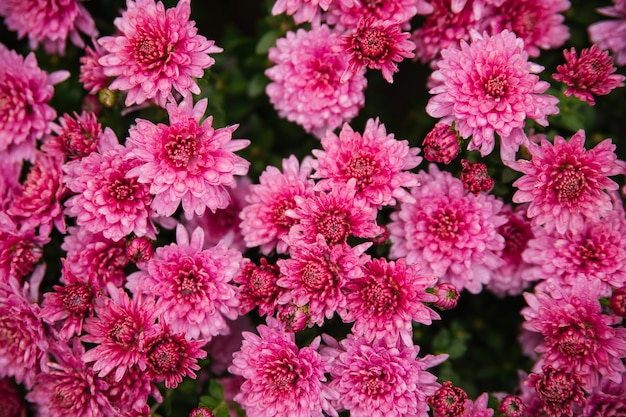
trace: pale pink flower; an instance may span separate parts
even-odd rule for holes
[[[586,221],[597,221],[612,211],[613,206],[611,198],[607,191],[618,189],[618,185],[608,177],[620,174],[623,170],[616,161],[615,147],[608,138],[589,150],[585,149],[585,131],[579,130],[568,141],[557,135],[553,144],[546,140],[542,140],[540,145],[529,143],[528,148],[532,156],[531,160],[518,160],[516,169],[526,174],[512,184],[519,189],[512,198],[515,203],[530,203],[527,213],[533,225],[543,225],[548,233],[555,230],[562,235],[567,232],[580,233],[583,229]]]
[[[349,280],[346,285],[347,312],[339,311],[344,323],[355,322],[351,330],[355,336],[362,336],[370,342],[377,340],[384,341],[388,346],[393,347],[401,340],[404,345],[413,346],[413,334],[412,325],[413,321],[427,325],[431,324],[433,319],[440,319],[439,315],[433,310],[424,304],[438,301],[436,295],[428,293],[427,289],[433,287],[437,281],[437,277],[423,273],[421,268],[418,264],[407,265],[405,259],[400,259],[394,262],[383,258],[372,260],[366,263],[361,277]]]
[[[249,332],[243,332],[243,340],[241,349],[233,354],[233,361],[228,370],[232,374],[241,376],[246,379],[241,386],[240,391],[233,399],[243,407],[249,417],[293,416],[322,417],[322,410],[336,417],[336,412],[328,401],[337,397],[337,393],[327,386],[325,373],[330,371],[328,361],[317,352],[320,342],[320,337],[315,338],[309,345],[299,349],[295,342],[294,333],[285,333],[276,319],[268,318],[267,325],[258,325],[257,330],[259,335]]]
[[[128,172],[141,163],[137,160],[128,158],[128,149],[121,145],[117,144],[111,146],[102,146],[99,152],[93,152],[84,158],[66,163],[63,168],[66,174],[63,180],[74,194],[65,203],[67,215],[75,217],[77,225],[85,228],[92,233],[102,233],[104,237],[118,241],[133,233],[138,236],[155,237],[155,228],[151,220],[152,212],[149,207],[152,201],[148,186],[139,182],[134,178],[127,178]]]
[[[410,147],[408,141],[396,139],[392,133],[388,134],[384,125],[377,119],[369,119],[362,134],[354,131],[350,125],[344,124],[338,136],[329,131],[321,139],[322,150],[315,149],[311,152],[317,159],[313,161],[314,173],[311,177],[318,180],[314,189],[321,191],[327,191],[345,184],[352,178],[356,178],[357,197],[366,199],[368,203],[375,207],[395,204],[396,200],[405,201],[412,201],[412,197],[403,187],[410,188],[418,185],[416,174],[410,172],[423,160],[418,154],[420,148]]]
[[[110,77],[116,77],[108,88],[127,92],[125,105],[140,104],[148,100],[154,100],[163,108],[174,90],[182,94],[190,93],[199,94],[201,90],[194,79],[203,77],[205,69],[211,67],[215,61],[209,54],[222,52],[222,48],[215,46],[214,42],[197,33],[195,22],[189,20],[191,12],[190,0],[180,0],[175,7],[166,10],[162,2],[153,0],[126,0],[127,9],[114,22],[121,34],[114,36],[104,36],[97,41],[108,52],[98,60],[104,68],[104,74]]]
[[[276,0],[271,11],[274,16],[284,13],[292,16],[296,24],[300,24],[306,22],[311,22],[319,25],[321,17],[321,12],[326,11],[333,0]]]
[[[201,228],[196,228],[190,236],[184,226],[178,225],[176,231],[177,242],[157,248],[154,257],[144,265],[139,265],[139,271],[128,276],[127,286],[135,296],[144,293],[156,297],[159,312],[175,333],[183,333],[189,339],[209,339],[213,336],[228,333],[227,319],[234,320],[238,315],[238,303],[237,288],[230,282],[240,274],[243,263],[241,252],[230,248],[222,243],[203,251],[204,233]]]
[[[436,391],[440,384],[436,382],[436,376],[425,370],[447,360],[447,355],[429,356],[418,358],[419,346],[388,346],[379,340],[371,341],[349,334],[347,338],[338,343],[327,336],[324,340],[331,346],[323,349],[323,354],[332,357],[331,380],[329,386],[339,394],[337,401],[338,409],[349,410],[351,417],[427,417],[429,408],[426,399]]]
[[[94,22],[89,13],[81,3],[81,0],[50,0],[46,1],[32,0],[3,0],[0,4],[0,14],[5,17],[4,22],[9,29],[17,32],[18,38],[28,37],[30,49],[36,50],[41,43],[48,54],[65,55],[66,42],[68,38],[79,48],[83,48],[85,44],[81,37],[81,33],[90,37],[97,36],[98,32]]]
[[[161,216],[171,216],[181,203],[186,217],[191,218],[193,214],[202,215],[207,207],[212,211],[226,208],[230,202],[230,195],[227,187],[235,185],[235,175],[246,175],[249,163],[234,152],[245,148],[250,142],[244,139],[232,140],[232,134],[238,125],[216,129],[212,127],[213,117],[209,116],[202,121],[208,104],[208,99],[201,99],[194,107],[192,96],[187,93],[181,103],[168,102],[166,106],[171,124],[154,124],[148,120],[136,119],[136,125],[130,128],[127,143],[129,151],[128,159],[138,160],[127,174],[128,178],[136,178],[139,183],[149,185],[151,194],[155,196],[151,207]]]
[[[18,228],[17,224],[4,212],[0,211],[0,282],[8,283],[11,278],[20,281],[33,271],[43,254],[43,246],[50,241],[50,237],[39,235],[33,227],[22,227]]]
[[[422,171],[418,174],[421,186],[412,188],[412,194],[416,203],[402,203],[397,211],[391,214],[392,221],[389,225],[391,240],[390,257],[395,258],[406,257],[409,264],[417,263],[424,266],[424,272],[439,277],[440,282],[450,282],[460,291],[466,289],[472,293],[480,293],[483,284],[488,284],[497,269],[504,264],[500,254],[505,245],[504,239],[497,228],[506,222],[506,217],[500,213],[503,203],[491,195],[483,193],[476,195],[469,193],[465,190],[461,181],[448,172],[442,172],[432,163],[428,172]]]
[[[504,30],[500,33],[493,36],[472,31],[470,44],[462,40],[460,49],[450,47],[442,52],[442,58],[438,63],[438,69],[431,76],[441,83],[429,91],[434,95],[429,101],[426,108],[429,115],[442,118],[442,122],[453,124],[462,138],[471,138],[468,146],[469,150],[479,149],[482,156],[490,154],[495,147],[495,134],[499,134],[502,158],[505,162],[512,161],[515,153],[521,144],[529,142],[523,130],[526,119],[531,119],[543,126],[548,125],[547,116],[558,113],[557,98],[544,94],[550,84],[540,80],[536,74],[544,68],[528,61],[528,54],[524,51],[524,41],[508,30]]]
[[[260,259],[260,266],[250,261],[245,262],[241,273],[233,279],[238,284],[240,303],[239,308],[240,314],[245,314],[257,307],[259,315],[273,315],[280,295],[284,290],[276,284],[279,278],[280,270],[276,264],[270,264],[265,257]]]
[[[348,70],[349,58],[343,51],[341,35],[325,25],[309,30],[299,29],[295,32],[289,31],[284,38],[277,39],[275,47],[270,48],[268,57],[275,65],[266,70],[265,74],[271,81],[266,88],[267,95],[281,117],[298,124],[307,132],[319,137],[325,134],[327,130],[333,130],[356,116],[365,103],[364,90],[367,84],[364,67],[356,75],[349,72],[347,77],[341,77]]]
[[[4,64],[0,65],[0,100],[3,104],[0,108],[0,156],[13,160],[30,159],[34,156],[36,141],[41,139],[51,131],[51,123],[56,117],[56,111],[48,104],[54,94],[54,86],[69,77],[69,71],[57,71],[49,74],[39,68],[36,58],[32,52],[25,58],[0,43],[0,61]]]
[[[285,253],[289,250],[284,238],[288,235],[290,228],[298,221],[286,215],[286,211],[296,207],[295,196],[308,197],[313,195],[314,181],[309,178],[312,170],[311,163],[311,158],[307,157],[300,164],[296,156],[292,155],[282,160],[282,172],[279,168],[272,166],[266,167],[259,177],[259,184],[250,185],[250,191],[246,198],[247,204],[240,213],[242,233],[247,247],[254,247],[259,246],[262,254],[267,255],[275,249],[277,253]]]
[[[3,412],[6,417],[26,417],[27,408],[21,394],[18,391],[12,382],[10,378],[0,378],[0,398],[2,398],[2,402]]]
[[[410,20],[418,14],[427,14],[432,12],[433,8],[428,0],[388,0],[370,1],[356,0],[352,1],[340,0],[334,0],[328,8],[328,12],[324,15],[324,19],[329,25],[333,25],[342,30],[348,30],[356,28],[360,20],[370,18],[381,21],[386,21],[401,25],[404,30],[408,29]]]
[[[626,0],[613,0],[613,6],[604,7],[597,9],[598,13],[615,19],[603,20],[592,24],[588,27],[588,31],[591,41],[603,49],[608,49],[612,51],[618,65],[626,65]]]
[[[489,397],[487,393],[485,392],[478,397],[475,401],[470,400],[466,400],[464,407],[464,412],[460,417],[490,417],[494,415],[494,410],[487,407]]]

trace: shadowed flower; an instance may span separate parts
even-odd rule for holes
[[[2,398],[2,411],[4,416],[9,417],[26,417],[27,408],[21,394],[17,390],[12,382],[10,378],[0,378],[0,398]]]
[[[260,258],[260,265],[257,265],[253,262],[247,261],[244,265],[242,271],[234,280],[239,285],[240,309],[240,314],[245,314],[257,307],[260,315],[273,315],[279,295],[283,290],[276,284],[279,277],[279,267],[274,264],[269,264],[266,258]]]
[[[4,212],[0,211],[0,282],[8,283],[12,277],[20,281],[32,271],[43,255],[43,246],[50,241],[49,237],[35,234],[35,229],[27,227],[22,228],[18,228],[12,219]]]
[[[618,65],[626,65],[626,0],[613,0],[613,6],[604,7],[597,9],[597,12],[605,16],[615,18],[610,20],[605,20],[593,23],[588,28],[589,36],[592,42],[597,44],[601,49],[609,49],[613,52],[616,61]]]
[[[319,25],[322,11],[326,11],[333,0],[276,0],[271,11],[274,16],[284,13],[293,17],[294,21],[298,25],[305,22],[311,22]],[[353,0],[346,0],[350,2]]]
[[[581,388],[581,378],[575,373],[566,371],[562,369],[556,369],[549,365],[544,366],[541,373],[529,375],[528,379],[525,384],[534,388],[543,404],[542,410],[550,417],[559,417],[566,416],[573,417],[573,405],[583,405],[585,401],[584,394]]]

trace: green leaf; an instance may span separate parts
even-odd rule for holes
[[[200,399],[199,406],[206,407],[210,409],[214,409],[220,402],[220,401],[211,396],[201,396]]]
[[[223,401],[224,397],[224,393],[223,386],[220,384],[215,380],[211,380],[209,386],[209,394],[220,402]]]
[[[256,54],[263,55],[267,54],[270,47],[274,46],[279,35],[279,33],[275,31],[269,31],[262,36],[257,43],[255,50]]]
[[[230,417],[230,410],[225,406],[220,406],[220,407],[214,410],[213,411],[215,416],[218,417]]]

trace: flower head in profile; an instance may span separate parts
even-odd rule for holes
[[[170,121],[169,126],[164,124],[156,124],[144,119],[137,119],[137,124],[130,129],[127,144],[129,151],[129,158],[137,161],[126,176],[149,186],[151,194],[155,195],[152,206],[156,213],[163,216],[171,216],[181,204],[187,218],[204,213],[207,207],[212,211],[226,208],[230,202],[230,195],[227,187],[236,186],[235,175],[246,175],[249,163],[233,152],[243,149],[250,143],[247,139],[232,140],[232,134],[238,125],[214,129],[211,115],[201,122],[209,102],[206,98],[193,105],[193,97],[187,93],[180,104],[170,102],[166,105]]]
[[[626,1],[622,0],[613,0],[613,5],[597,9],[598,13],[614,19],[604,20],[593,23],[588,27],[588,31],[591,41],[603,49],[608,49],[612,51],[614,55],[616,63],[621,66],[626,65]]]
[[[50,237],[38,235],[35,229],[30,227],[20,227],[4,212],[0,211],[0,282],[8,283],[12,279],[16,279],[20,281],[29,274],[31,273],[43,255],[43,247],[50,241]]]
[[[109,77],[105,74],[103,65],[99,61],[100,58],[107,54],[106,50],[100,46],[99,42],[93,41],[93,49],[89,44],[85,48],[85,55],[80,58],[80,67],[79,80],[83,86],[90,94],[94,95],[109,85],[110,81]]]
[[[536,74],[544,68],[528,61],[528,55],[524,49],[524,42],[513,33],[504,29],[501,33],[491,36],[472,31],[471,36],[471,43],[461,42],[460,49],[451,47],[441,52],[442,58],[438,63],[438,70],[431,76],[441,83],[430,90],[433,95],[425,108],[430,116],[442,118],[442,122],[455,124],[455,128],[462,138],[471,138],[468,150],[480,150],[482,156],[490,154],[495,147],[495,134],[499,135],[503,160],[512,161],[514,154],[522,143],[529,142],[523,130],[526,119],[532,119],[544,127],[548,123],[547,116],[558,113],[557,98],[543,94],[549,86],[547,82],[541,81]]]
[[[280,270],[278,266],[270,263],[264,257],[260,259],[260,266],[250,261],[245,262],[241,273],[233,280],[239,285],[240,313],[245,314],[257,307],[260,315],[273,315],[275,309],[280,295],[284,290],[280,288],[277,284],[279,277]]]
[[[333,0],[275,0],[274,4],[271,11],[274,16],[284,13],[292,16],[296,24],[300,24],[306,22],[310,22],[316,24],[320,24],[321,15],[322,11],[326,11]]]
[[[542,225],[549,232],[555,230],[562,235],[567,232],[580,233],[583,229],[586,221],[596,221],[613,210],[613,203],[607,191],[618,190],[618,184],[608,177],[622,173],[622,169],[618,164],[614,146],[608,138],[589,150],[585,148],[585,131],[579,130],[568,141],[557,135],[552,143],[543,139],[540,144],[529,143],[529,150],[532,156],[531,160],[519,160],[517,169],[526,175],[517,180],[512,184],[519,189],[512,198],[515,203],[530,203],[526,215],[532,219],[532,225]]]
[[[348,77],[342,77],[349,67],[349,57],[343,52],[341,35],[325,25],[307,31],[301,28],[295,32],[289,31],[285,37],[277,40],[276,46],[269,49],[269,58],[275,65],[267,69],[265,73],[271,81],[266,88],[266,93],[281,117],[298,124],[308,132],[320,138],[328,129],[333,130],[356,116],[365,103],[364,90],[367,84],[364,67],[357,73],[348,72]]]
[[[313,155],[317,158],[313,163],[315,171],[311,177],[317,179],[316,190],[327,191],[346,183],[353,177],[356,181],[356,196],[364,198],[370,204],[375,207],[395,204],[397,199],[401,201],[411,201],[410,195],[403,187],[410,188],[418,184],[416,175],[410,171],[420,163],[422,158],[418,156],[419,148],[410,148],[407,140],[398,140],[391,134],[387,134],[385,126],[376,119],[369,119],[362,134],[353,130],[346,122],[343,126],[338,136],[329,131],[321,139],[322,150],[313,149]]]
[[[217,47],[214,42],[197,33],[195,22],[189,20],[191,12],[190,0],[180,0],[175,7],[166,10],[162,2],[153,0],[126,0],[127,9],[114,22],[120,35],[102,37],[97,41],[108,52],[99,59],[105,75],[116,78],[108,88],[127,92],[126,105],[140,104],[148,100],[154,100],[163,108],[174,90],[182,94],[188,93],[199,94],[201,90],[194,79],[203,77],[205,69],[213,65],[215,61],[209,54],[222,52],[222,48]]]

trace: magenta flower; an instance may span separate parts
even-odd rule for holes
[[[404,259],[400,259],[394,262],[383,258],[372,260],[366,263],[361,277],[349,280],[346,285],[347,312],[339,311],[345,323],[355,322],[351,330],[355,336],[362,336],[370,342],[378,340],[383,341],[390,347],[396,346],[399,339],[407,346],[413,346],[413,334],[412,325],[413,321],[428,325],[432,323],[432,319],[440,319],[439,315],[423,303],[437,302],[437,296],[429,293],[425,290],[434,286],[438,279],[434,276],[423,274],[419,265],[407,265]]]
[[[0,68],[0,98],[4,104],[0,109],[0,156],[13,160],[32,159],[36,146],[36,141],[41,139],[51,131],[51,123],[56,117],[56,111],[48,105],[54,94],[54,86],[69,77],[69,71],[57,71],[49,74],[39,68],[35,55],[31,53],[25,58],[0,43],[0,60],[3,64]]]
[[[626,413],[626,378],[623,378],[621,383],[616,383],[608,379],[602,379],[587,399],[583,413],[583,417],[608,416],[617,416]]]
[[[247,246],[252,247],[259,246],[262,254],[267,255],[276,248],[276,253],[284,253],[288,252],[288,246],[284,239],[288,235],[290,228],[298,221],[286,215],[286,211],[296,207],[295,196],[308,197],[313,195],[314,181],[309,178],[311,171],[311,159],[307,157],[300,164],[295,156],[292,155],[282,161],[282,173],[277,167],[269,166],[262,172],[259,178],[259,184],[251,185],[250,192],[246,198],[247,204],[240,213],[242,233]]]
[[[585,401],[583,390],[581,388],[581,379],[579,375],[574,372],[569,372],[563,369],[556,369],[549,365],[543,367],[540,373],[530,375],[524,385],[534,387],[541,404],[538,411],[550,417],[572,417],[574,414],[573,409],[576,405],[580,406],[584,405]]]
[[[12,279],[21,280],[33,271],[43,254],[43,246],[50,241],[50,237],[38,235],[34,228],[24,227],[19,228],[11,218],[4,212],[0,211],[0,282],[8,283]]]
[[[150,413],[148,403],[148,397],[152,396],[157,403],[161,403],[163,400],[158,388],[153,384],[147,376],[145,371],[141,371],[136,365],[128,368],[120,381],[114,381],[114,373],[107,374],[107,376],[101,379],[105,382],[106,386],[103,391],[110,403],[118,412],[117,417],[150,417]]]
[[[368,203],[377,208],[386,205],[394,205],[397,201],[412,201],[412,197],[403,187],[410,188],[418,184],[416,175],[410,171],[420,163],[422,158],[418,156],[419,148],[410,148],[408,141],[395,139],[393,134],[387,134],[385,127],[378,119],[369,119],[362,134],[355,132],[346,122],[338,136],[330,131],[320,139],[323,150],[313,150],[313,155],[317,158],[313,163],[315,171],[311,177],[318,180],[315,189],[321,191],[327,191],[340,186],[344,186],[353,177],[356,181],[356,197],[366,199]]]
[[[447,165],[453,161],[458,155],[460,151],[459,141],[457,137],[456,132],[449,124],[438,122],[423,139],[422,145],[424,156],[428,161],[442,163]]]
[[[343,51],[340,34],[323,25],[309,31],[300,28],[295,32],[289,31],[284,38],[277,39],[275,47],[270,48],[268,57],[275,65],[266,70],[265,74],[272,81],[266,88],[266,92],[280,116],[300,125],[308,132],[320,138],[328,130],[333,130],[356,116],[364,104],[364,90],[367,84],[364,68],[356,74],[349,72],[347,77],[341,77],[348,70],[349,58]]]
[[[184,226],[178,225],[176,231],[177,243],[157,248],[154,257],[144,265],[138,265],[140,270],[128,276],[127,286],[136,296],[142,293],[156,297],[159,313],[175,333],[183,333],[188,339],[209,339],[213,336],[228,333],[228,327],[225,318],[232,320],[238,316],[238,305],[237,288],[230,282],[240,274],[243,263],[241,252],[231,249],[222,243],[203,251],[204,233],[200,228],[195,229],[190,237]]]
[[[556,136],[553,144],[546,140],[542,140],[540,145],[529,143],[528,148],[532,156],[531,161],[519,160],[517,170],[526,174],[512,184],[519,189],[513,197],[513,202],[518,203],[530,202],[526,216],[532,219],[532,225],[543,225],[548,233],[555,230],[561,234],[568,232],[579,233],[583,230],[585,221],[597,221],[613,210],[613,204],[607,191],[617,190],[619,185],[607,177],[622,174],[622,169],[618,163],[615,153],[616,146],[612,144],[610,139],[606,139],[590,150],[585,149],[585,131],[579,130],[567,143],[563,137]]]
[[[604,7],[597,9],[598,13],[615,19],[601,21],[592,24],[588,27],[588,31],[591,41],[603,49],[609,49],[613,52],[617,65],[626,65],[626,0],[613,0],[613,6]]]
[[[274,264],[269,264],[266,258],[260,258],[260,266],[250,261],[245,262],[241,272],[234,280],[239,286],[239,290],[240,304],[239,309],[241,314],[245,314],[257,307],[260,315],[272,316],[277,305],[279,295],[284,291],[277,284],[279,277],[280,270],[278,266]]]
[[[192,96],[187,94],[179,105],[169,101],[166,107],[170,118],[170,125],[161,124],[155,125],[148,120],[137,119],[137,124],[130,129],[127,144],[129,151],[128,158],[138,160],[127,174],[128,178],[137,178],[138,183],[150,185],[150,194],[155,195],[152,206],[156,213],[163,216],[171,216],[181,203],[186,217],[191,218],[193,214],[202,215],[207,207],[214,212],[218,209],[225,209],[230,204],[230,195],[227,187],[235,185],[235,175],[246,175],[250,163],[233,153],[244,148],[249,144],[248,140],[232,140],[232,134],[238,125],[217,129],[212,128],[212,116],[202,121],[208,103],[207,99],[200,100],[194,107]]]
[[[166,10],[162,2],[153,0],[127,0],[127,9],[114,23],[121,34],[114,36],[104,36],[97,41],[108,53],[98,60],[104,68],[104,74],[110,77],[116,77],[108,88],[127,92],[126,105],[140,104],[148,100],[154,100],[163,108],[174,90],[182,94],[189,92],[199,95],[200,89],[194,79],[203,77],[205,69],[213,65],[215,61],[209,54],[222,52],[222,48],[215,46],[214,42],[197,33],[195,22],[189,20],[191,12],[190,0],[180,0],[175,7]]]
[[[462,388],[454,386],[450,381],[444,381],[442,385],[429,397],[427,399],[428,404],[432,407],[432,412],[434,417],[459,417],[465,412],[465,405],[468,398],[467,393]]]
[[[80,67],[79,80],[83,85],[84,89],[89,91],[89,94],[95,95],[101,90],[108,86],[110,82],[109,78],[105,73],[104,66],[98,61],[108,52],[98,44],[94,39],[93,48],[89,45],[85,47],[85,55],[80,58]]]
[[[429,408],[425,400],[436,391],[439,385],[436,381],[436,376],[425,370],[446,360],[448,355],[428,356],[424,358],[417,358],[420,346],[388,346],[378,340],[374,342],[349,334],[347,338],[338,343],[330,338],[324,340],[331,345],[324,349],[323,353],[333,358],[331,373],[331,380],[329,386],[339,394],[337,399],[338,409],[349,410],[352,417],[403,417],[407,416],[418,417],[427,417]]]
[[[482,35],[475,31],[471,32],[472,43],[462,41],[459,49],[450,47],[442,52],[442,58],[438,63],[438,70],[433,73],[433,78],[441,83],[430,90],[434,96],[429,101],[426,108],[429,115],[443,118],[442,122],[455,124],[455,128],[461,137],[466,138],[472,137],[468,146],[469,150],[479,149],[482,156],[490,154],[495,146],[495,132],[500,136],[501,154],[504,161],[512,161],[515,153],[521,144],[529,142],[523,130],[526,119],[532,119],[542,126],[548,125],[547,116],[558,113],[557,98],[543,94],[549,86],[548,82],[540,81],[536,74],[544,68],[528,61],[528,56],[524,49],[524,41],[505,29],[495,36]]]
[[[392,245],[390,249],[390,257],[395,258],[406,257],[408,265],[416,263],[424,266],[424,272],[439,277],[440,282],[450,282],[460,291],[466,289],[473,293],[480,293],[483,284],[488,284],[496,269],[504,264],[499,254],[505,246],[504,238],[498,232],[498,227],[506,222],[506,217],[500,213],[503,203],[492,196],[484,193],[476,195],[467,192],[460,180],[455,178],[448,172],[441,172],[434,164],[429,166],[429,173],[423,171],[418,174],[421,186],[412,188],[412,194],[416,203],[403,203],[391,216],[392,221],[389,225]]]
[[[310,345],[299,349],[295,342],[294,333],[285,333],[276,319],[268,318],[267,325],[258,325],[257,330],[259,335],[248,332],[243,332],[244,339],[240,350],[234,353],[232,365],[228,369],[231,374],[242,376],[245,380],[234,400],[239,403],[250,417],[267,417],[279,415],[322,417],[322,411],[337,416],[336,412],[328,401],[337,397],[337,393],[325,384],[326,378],[324,374],[330,370],[328,363],[317,351],[320,343],[319,337],[314,339]]]

